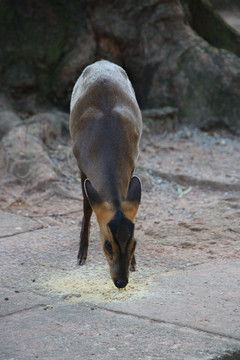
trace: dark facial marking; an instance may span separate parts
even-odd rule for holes
[[[115,240],[118,245],[120,250],[125,250],[131,240],[133,235],[134,225],[130,220],[126,218],[120,209],[116,212],[115,216],[108,224],[109,227]]]

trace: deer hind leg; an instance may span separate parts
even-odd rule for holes
[[[80,235],[80,243],[78,255],[78,261],[79,265],[84,265],[86,261],[87,257],[89,241],[90,223],[90,221],[92,213],[92,209],[89,202],[84,189],[84,181],[86,177],[82,172],[81,175],[81,181],[83,197],[83,214],[81,230]]]

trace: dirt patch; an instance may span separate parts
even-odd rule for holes
[[[142,281],[142,270],[145,274],[148,282],[152,269],[157,268],[159,272],[188,267],[210,261],[239,259],[240,253],[239,237],[240,233],[239,219],[240,213],[240,172],[239,161],[240,145],[239,138],[220,130],[205,132],[188,128],[181,128],[178,132],[164,136],[160,135],[152,135],[145,131],[140,146],[140,155],[135,173],[142,179],[143,189],[142,202],[136,220],[136,233],[137,243],[136,254],[138,270],[130,279],[127,296],[134,296],[140,293],[137,283],[143,289],[146,283]],[[30,191],[28,183],[14,181],[8,182],[8,173],[4,174],[0,188],[0,207],[5,214],[14,213],[35,221],[41,229],[62,225],[70,227],[79,226],[82,215],[82,196],[78,169],[71,155],[71,140],[64,136],[53,148],[45,147],[58,180],[46,182],[44,188]],[[103,264],[97,261],[102,250],[98,239],[98,226],[93,215],[90,239],[89,257],[86,266],[80,269],[84,287],[97,288],[104,293],[100,297],[109,297],[109,288],[115,290],[108,271],[95,282],[96,270],[92,265],[92,259],[96,259],[94,266]],[[52,289],[57,292],[62,280],[67,290],[59,289],[65,294],[78,294],[78,271],[71,272],[64,274],[54,274],[57,286]],[[75,237],[75,251],[71,254],[74,261],[77,255],[79,234]],[[77,281],[73,288],[68,288],[68,281]],[[92,295],[85,291],[84,296],[88,300]],[[49,288],[52,283],[49,278]]]

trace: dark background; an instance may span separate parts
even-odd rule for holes
[[[50,1],[22,0],[0,0],[0,90],[9,100],[16,111],[24,113],[24,117],[37,113],[41,107],[57,106],[68,113],[71,93],[74,83],[86,65],[103,58],[117,63],[125,68],[133,84],[141,108],[145,109],[172,106],[178,108],[180,122],[193,125],[204,129],[216,126],[224,126],[235,133],[239,133],[240,111],[240,40],[239,33],[224,22],[214,10],[209,2],[201,0],[133,0],[129,1],[91,0],[54,0]],[[215,10],[225,8],[239,11],[239,1],[211,0]]]

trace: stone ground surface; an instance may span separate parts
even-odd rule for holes
[[[138,243],[136,251],[137,271],[131,274],[129,284],[125,290],[115,288],[110,278],[107,264],[101,249],[96,221],[93,216],[88,260],[84,267],[79,268],[76,263],[79,233],[79,221],[82,215],[82,198],[77,170],[73,158],[69,156],[70,144],[69,139],[62,140],[54,149],[48,149],[49,155],[55,166],[59,181],[48,184],[44,191],[28,191],[23,182],[9,182],[5,175],[0,187],[0,280],[0,360],[61,359],[120,359],[207,360],[220,358],[228,360],[240,358],[240,221],[240,139],[217,129],[207,133],[182,127],[176,134],[164,136],[145,133],[141,142],[141,151],[136,172],[142,179],[143,187],[142,203],[136,219],[136,236]]]

